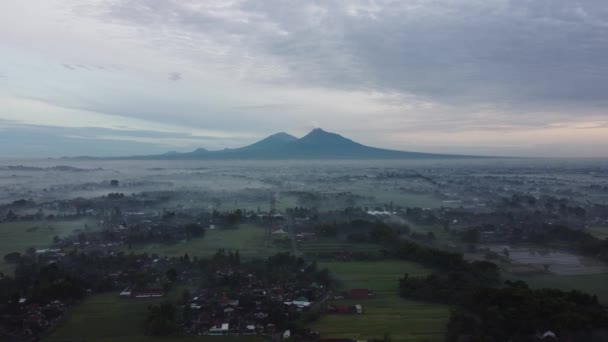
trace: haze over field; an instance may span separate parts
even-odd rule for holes
[[[414,1],[236,1],[58,0],[36,1],[6,0],[0,3],[0,139],[5,157],[94,156],[152,154],[172,150],[183,152],[203,148],[211,150],[244,146],[280,130],[299,137],[316,127],[338,132],[368,146],[422,152],[510,156],[607,157],[608,145],[608,43],[608,8],[603,0],[564,0],[522,1],[518,0]]]

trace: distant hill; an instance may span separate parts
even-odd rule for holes
[[[173,151],[157,155],[122,157],[113,159],[166,160],[229,160],[233,159],[260,160],[307,159],[311,160],[318,159],[430,159],[455,158],[485,158],[478,156],[474,156],[426,153],[402,151],[376,148],[363,145],[335,133],[327,132],[317,127],[305,136],[299,139],[284,132],[274,134],[253,144],[240,148],[211,151],[200,148],[191,152],[181,153]]]

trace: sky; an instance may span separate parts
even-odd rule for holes
[[[0,157],[111,156],[186,151],[197,148],[218,149],[244,146],[281,130],[299,137],[318,126],[368,145],[410,151],[508,156],[573,157],[608,157],[608,6],[605,0],[415,0],[393,1],[319,0],[1,0],[0,11]]]

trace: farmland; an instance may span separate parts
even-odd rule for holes
[[[160,256],[180,256],[188,253],[191,257],[196,256],[203,257],[212,255],[220,249],[235,250],[239,250],[242,257],[266,257],[281,250],[273,246],[267,237],[267,229],[259,226],[249,224],[239,225],[238,229],[208,229],[204,237],[200,238],[195,238],[188,241],[183,241],[173,244],[154,243],[142,245],[133,246],[134,253],[141,253],[156,254]]]
[[[348,250],[350,252],[357,252],[378,253],[378,246],[371,244],[353,244],[346,241],[342,241],[335,239],[321,239],[313,241],[299,243],[298,250],[306,257],[316,257],[328,253]]]
[[[4,256],[8,253],[13,252],[17,252],[24,253],[29,247],[38,248],[47,248],[55,236],[63,237],[69,235],[78,229],[85,229],[85,224],[92,228],[93,222],[85,220],[78,220],[74,221],[28,221],[6,222],[0,224],[0,255]],[[12,267],[3,260],[5,259],[0,259],[0,272],[11,272]]]
[[[388,186],[380,187],[371,186],[367,184],[354,187],[352,192],[362,195],[373,197],[373,201],[363,204],[372,206],[382,204],[388,204],[392,202],[395,205],[407,207],[437,208],[442,206],[442,200],[433,194],[423,194],[397,191],[393,188]]]
[[[388,332],[395,341],[442,341],[449,312],[448,306],[405,300],[397,295],[398,280],[405,272],[413,276],[419,276],[427,274],[429,270],[413,263],[398,261],[384,261],[379,263],[371,262],[334,262],[322,263],[321,267],[326,267],[332,272],[339,282],[338,286],[344,289],[353,288],[368,288],[376,292],[376,298],[356,302],[363,305],[365,312],[361,315],[323,315],[321,319],[313,324],[312,328],[319,331],[323,337],[346,337],[364,339],[364,338],[381,337]],[[341,301],[347,304],[356,304],[351,300]]]
[[[95,295],[88,298],[80,305],[73,309],[61,326],[48,336],[44,341],[55,342],[72,340],[96,342],[149,341],[168,342],[213,341],[230,342],[234,341],[243,342],[262,341],[254,337],[233,337],[221,338],[205,336],[201,337],[172,337],[154,338],[146,335],[143,326],[148,306],[158,304],[164,300],[175,300],[180,291],[174,290],[167,299],[130,299],[120,298],[118,293],[107,293]]]

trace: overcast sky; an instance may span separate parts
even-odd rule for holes
[[[211,149],[242,146],[281,130],[299,136],[318,126],[369,145],[410,151],[525,156],[608,157],[608,6],[605,0],[483,0],[323,1],[297,0],[0,0],[0,157],[87,155],[116,155],[186,151],[199,147]]]

